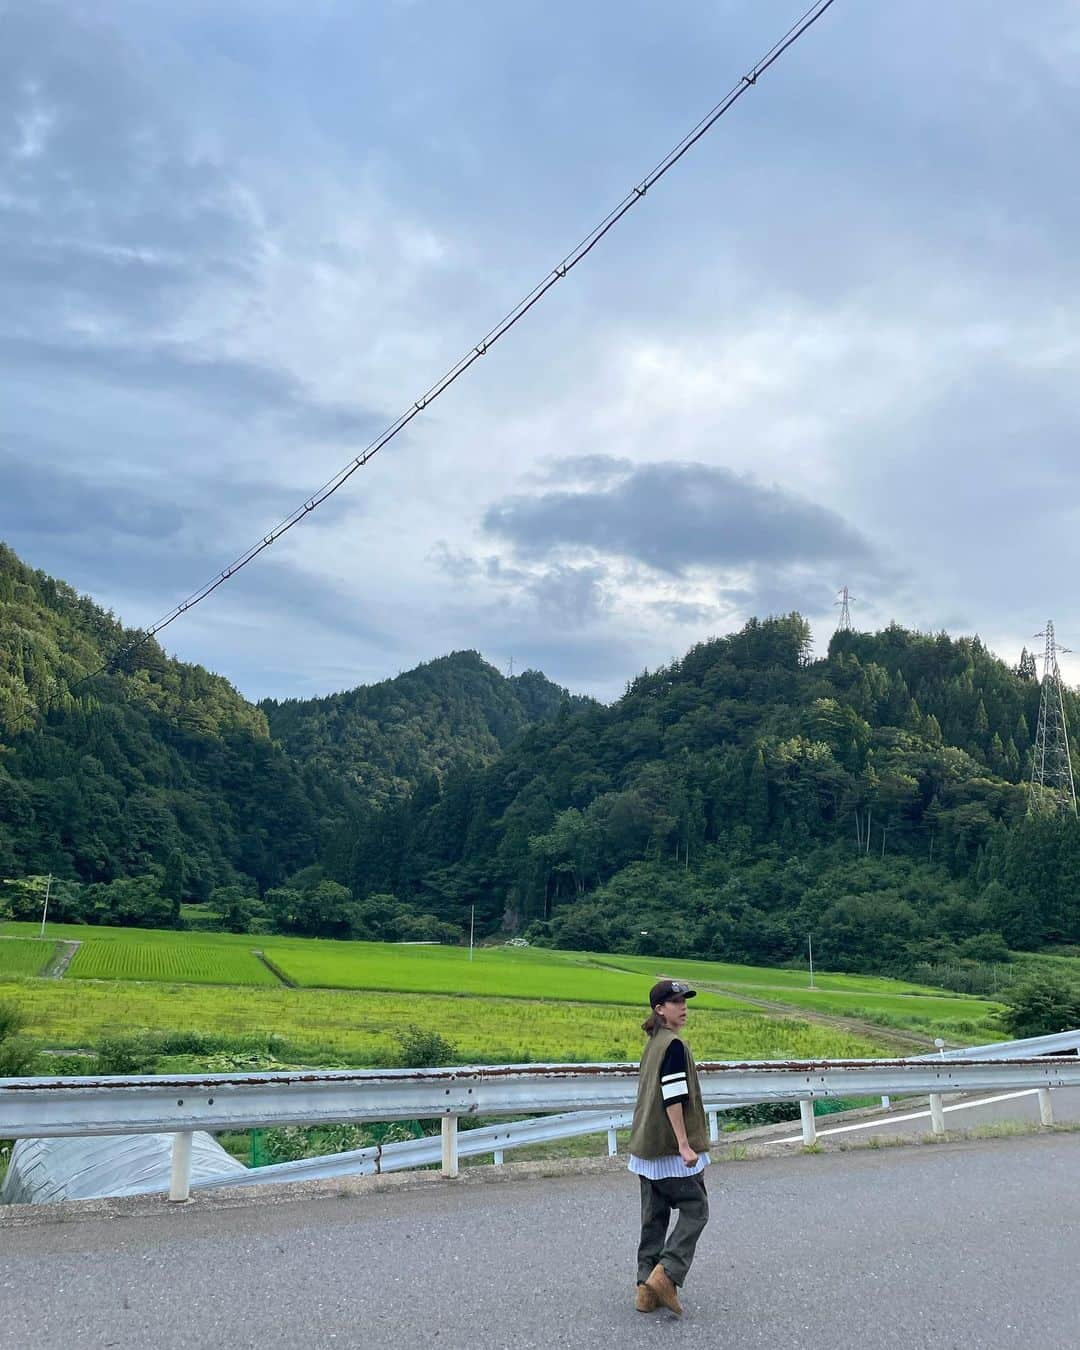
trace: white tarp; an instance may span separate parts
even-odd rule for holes
[[[111,1136],[27,1139],[16,1141],[0,1195],[0,1203],[44,1203],[165,1191],[169,1190],[173,1134],[154,1134]],[[207,1132],[193,1132],[191,1181],[246,1172],[247,1168],[228,1154]]]

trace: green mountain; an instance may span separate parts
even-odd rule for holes
[[[535,671],[507,680],[473,652],[459,652],[373,686],[306,701],[248,703],[224,680],[146,644],[107,675],[85,678],[137,636],[71,588],[27,567],[0,544],[0,878],[54,873],[57,917],[145,924],[178,921],[181,901],[210,900],[224,923],[330,936],[458,938],[473,907],[481,932],[519,932],[566,947],[774,962],[800,959],[811,934],[817,959],[836,968],[885,969],[929,978],[1018,948],[1080,942],[1080,829],[1074,817],[1028,810],[1030,768],[1040,691],[1032,658],[1010,668],[975,639],[888,630],[835,635],[825,658],[811,660],[809,628],[798,614],[748,623],[740,632],[696,646],[672,666],[640,675],[610,707],[571,697]],[[0,908],[41,903],[6,887]],[[1080,728],[1080,698],[1066,691],[1066,717]]]
[[[441,781],[451,770],[465,766],[479,767],[492,761],[532,724],[552,719],[564,705],[583,706],[589,701],[575,698],[535,670],[507,679],[475,652],[466,651],[433,660],[393,679],[316,699],[265,700],[258,705],[268,720],[271,735],[297,761],[343,776],[368,802],[380,804],[404,795],[432,776]]]
[[[352,805],[344,786],[303,770],[272,742],[265,717],[224,680],[199,667],[169,659],[155,642],[145,643],[117,672],[85,679],[139,636],[68,586],[22,564],[11,550],[0,544],[0,877],[51,872],[59,878],[100,883],[135,877],[151,877],[174,915],[182,899],[204,899],[215,885],[239,879],[263,887],[311,861],[319,847],[321,828],[333,829]],[[134,896],[136,919],[143,902]]]
[[[146,923],[175,920],[181,900],[203,901],[217,886],[262,893],[315,863],[370,801],[408,793],[459,764],[485,765],[524,728],[553,714],[570,696],[533,671],[508,681],[473,652],[456,654],[370,688],[319,699],[252,706],[224,678],[167,657],[155,642],[144,643],[107,674],[93,674],[140,636],[70,587],[25,565],[0,543],[0,877],[46,874],[99,887],[88,898],[60,889],[58,903],[76,917]]]
[[[1080,829],[1073,818],[1029,816],[1026,784],[1040,691],[1029,656],[1012,670],[972,638],[920,635],[894,626],[878,634],[838,633],[824,659],[810,660],[810,629],[794,615],[748,624],[740,633],[698,645],[672,666],[638,677],[613,706],[565,710],[555,722],[534,727],[487,769],[451,777],[439,792],[392,805],[361,822],[350,854],[338,847],[327,861],[332,873],[355,894],[388,894],[456,924],[474,903],[487,928],[523,929],[562,946],[691,954],[757,961],[797,959],[813,933],[815,951],[835,967],[908,968],[1024,945],[1080,940]],[[1080,700],[1069,693],[1066,711],[1073,726],[1080,726]]]

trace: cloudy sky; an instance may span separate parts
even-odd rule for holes
[[[1070,0],[838,3],[513,334],[322,508],[163,636],[169,651],[222,672],[250,697],[318,694],[381,678],[453,649],[477,648],[498,666],[536,667],[575,689],[610,698],[634,675],[758,614],[803,610],[822,649],[836,621],[836,590],[851,587],[855,624],[975,632],[1011,662],[1048,617],[1080,649],[1080,405],[1079,175],[1080,13]],[[802,11],[790,1],[370,0],[160,0],[0,0],[0,535],[30,564],[63,578],[134,625],[149,625],[287,515],[459,358],[668,151]]]

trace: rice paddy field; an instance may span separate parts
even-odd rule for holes
[[[0,942],[0,979],[7,975],[38,975],[51,961],[56,953],[56,943],[48,940],[44,941],[34,938],[2,938]]]
[[[478,948],[470,961],[467,949],[192,932],[55,925],[48,937],[81,943],[62,979],[36,979],[57,946],[30,939],[34,924],[0,923],[0,999],[15,1001],[28,1019],[27,1032],[49,1049],[81,1049],[116,1031],[188,1029],[229,1036],[280,1035],[315,1062],[392,1062],[395,1031],[408,1027],[436,1031],[454,1043],[457,1059],[496,1062],[638,1058],[647,989],[660,975],[687,978],[700,989],[692,1014],[693,1042],[699,1058],[849,1057],[896,1052],[885,1031],[877,1038],[867,1023],[968,1044],[999,1038],[997,1003],[879,977],[817,973],[811,990],[806,971],[748,967],[726,963],[504,947]]]
[[[27,1019],[26,1033],[52,1049],[80,1049],[118,1032],[167,1031],[184,1028],[240,1038],[272,1032],[288,1040],[290,1057],[316,1064],[393,1064],[398,1050],[393,1034],[414,1026],[437,1031],[453,1044],[458,1062],[635,1061],[641,1053],[643,1011],[637,1007],[436,995],[414,996],[379,993],[155,984],[27,980],[0,988],[0,998],[13,995]],[[887,1053],[871,1036],[859,1037],[807,1022],[735,1009],[694,1009],[690,1032],[697,1059],[875,1057]]]
[[[240,946],[189,945],[179,943],[98,941],[92,940],[82,942],[68,968],[65,978],[176,982],[255,986],[276,986],[281,982],[250,950]]]

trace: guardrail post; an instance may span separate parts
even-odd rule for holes
[[[168,1198],[170,1202],[186,1202],[190,1197],[190,1183],[192,1140],[192,1131],[174,1133],[172,1142],[170,1189]]]
[[[710,1143],[716,1143],[719,1139],[718,1113],[715,1109],[707,1112],[709,1137]]]
[[[929,1097],[932,1133],[936,1135],[944,1135],[946,1130],[941,1093],[931,1093]]]
[[[1044,1126],[1051,1126],[1054,1122],[1053,1108],[1050,1089],[1046,1088],[1040,1088],[1038,1092],[1041,1124]]]
[[[814,1107],[812,1099],[802,1099],[799,1104],[802,1128],[802,1138],[805,1146],[812,1146],[816,1141],[816,1126],[814,1116]]]
[[[610,1128],[607,1132],[608,1156],[614,1156],[617,1154],[617,1134],[615,1128]]]
[[[881,1095],[881,1110],[891,1110],[891,1100],[889,1095]]]
[[[441,1120],[442,1154],[442,1176],[455,1179],[459,1174],[458,1151],[458,1118],[454,1115],[444,1115]]]
[[[504,1161],[504,1151],[501,1149],[495,1149],[493,1155],[493,1164],[497,1166],[503,1165]]]

